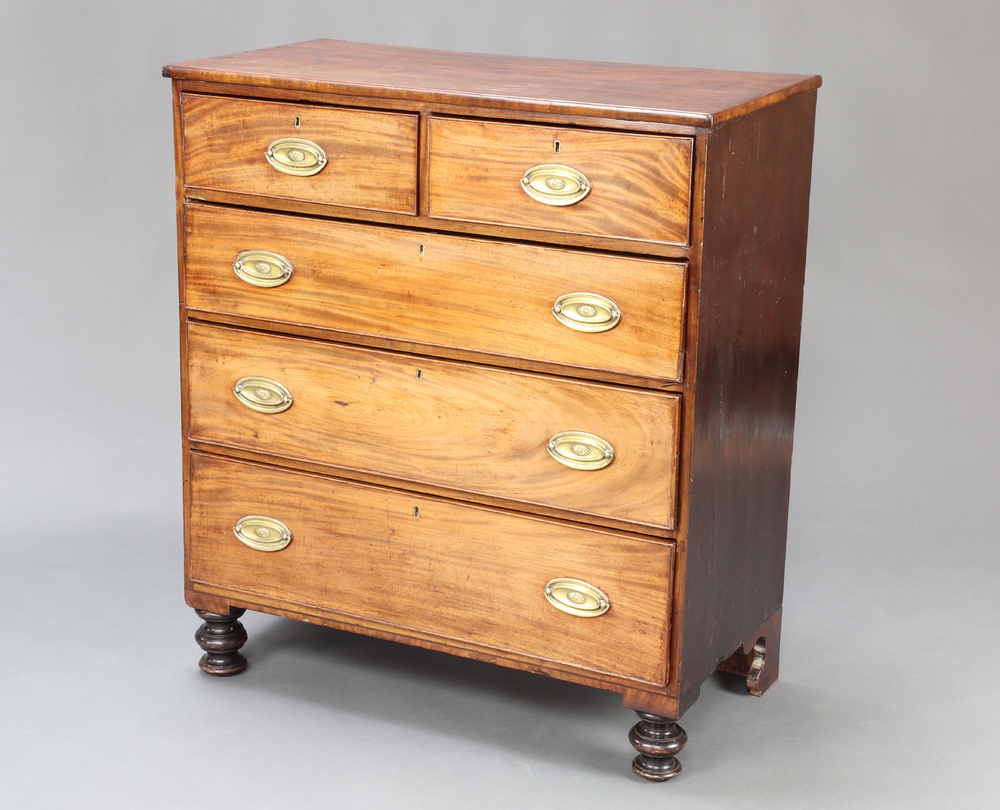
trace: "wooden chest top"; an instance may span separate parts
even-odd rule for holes
[[[164,68],[164,76],[180,79],[383,98],[493,107],[555,113],[593,115],[600,108],[614,112],[615,117],[697,126],[710,126],[820,86],[819,76],[761,73],[448,52],[436,50],[319,39],[300,43],[174,64]]]

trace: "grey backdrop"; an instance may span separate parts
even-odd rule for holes
[[[11,808],[411,808],[625,807],[628,801],[673,808],[978,808],[995,806],[1000,738],[997,518],[1000,440],[997,410],[1000,278],[994,242],[999,210],[997,3],[985,0],[722,1],[439,0],[435,3],[175,0],[169,3],[6,0],[0,8],[0,381],[0,807]],[[195,618],[181,596],[181,511],[171,131],[168,82],[160,77],[161,64],[320,37],[472,51],[821,74],[787,573],[781,681],[757,701],[715,676],[683,723],[691,736],[680,780],[651,786],[630,777],[626,730],[633,720],[615,695],[260,615],[248,616],[250,671],[235,680],[212,680],[196,670]]]

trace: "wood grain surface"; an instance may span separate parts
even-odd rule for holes
[[[530,509],[533,503],[664,527],[674,525],[679,396],[576,381],[193,323],[188,328],[188,374],[191,439],[243,448],[418,481],[508,498]],[[545,446],[553,434],[569,430],[596,434],[613,444],[617,456],[602,470],[573,470],[552,459]],[[246,375],[273,378],[290,390],[295,403],[281,414],[263,414],[247,408],[232,394],[235,383]]]
[[[629,117],[699,126],[712,125],[820,86],[819,76],[747,72],[450,52],[416,48],[321,39],[165,66],[163,74],[174,78],[373,97],[546,112]]]
[[[184,299],[189,307],[208,312],[221,312],[291,324],[306,324],[339,331],[338,339],[352,341],[352,334],[373,335],[424,344],[426,353],[435,354],[435,347],[446,346],[483,352],[492,363],[513,364],[524,358],[563,367],[563,371],[580,377],[601,369],[671,381],[679,380],[684,311],[685,264],[457,237],[191,204],[185,208],[186,257]],[[558,296],[582,290],[611,298],[624,313],[617,327],[597,334],[575,331],[557,321],[550,309]],[[279,287],[259,288],[242,281],[233,271],[233,262],[239,251],[270,250],[287,258],[295,270],[290,280]]]
[[[392,113],[185,94],[181,98],[185,185],[242,192],[281,198],[296,198],[312,202],[407,213],[415,213],[417,173],[417,115],[405,113]],[[284,174],[270,165],[264,155],[271,142],[292,136],[309,140],[324,148],[330,161],[317,175],[303,177]]]
[[[694,401],[686,400],[690,417],[689,525],[684,563],[683,644],[682,690],[695,696],[702,681],[751,634],[782,607],[794,415],[804,280],[816,93],[807,93],[726,124],[709,133],[706,150],[704,245],[700,289]]]
[[[664,681],[673,545],[400,492],[203,456],[193,455],[189,576],[197,581],[286,601],[308,613],[310,605],[390,624],[395,631],[413,627],[451,640],[516,652],[658,684]],[[610,597],[611,610],[596,619],[571,616],[551,606],[543,596],[544,586],[551,578],[575,577],[601,588]],[[232,527],[245,515],[265,515],[282,520],[292,531],[292,542],[279,552],[259,552],[238,541]]]
[[[600,236],[608,235],[684,245],[688,243],[693,141],[688,138],[431,117],[429,130],[428,213],[431,217],[493,223]],[[553,207],[530,198],[520,184],[526,170],[541,164],[561,164],[582,172],[593,187],[584,199],[571,205]]]

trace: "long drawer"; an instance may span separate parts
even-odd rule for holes
[[[417,177],[417,115],[188,94],[182,94],[183,178],[187,186],[272,197],[269,204],[281,208],[283,198],[343,206],[415,214]]]
[[[669,528],[675,523],[680,396],[545,376],[193,323],[187,334],[190,434],[192,439],[436,485],[516,501],[526,508],[541,506]]]
[[[582,377],[603,370],[669,382],[679,380],[684,316],[685,264],[482,240],[260,212],[241,211],[197,204],[185,207],[185,301],[189,307],[285,323],[317,326],[351,335],[370,335],[424,345],[430,354],[445,346],[482,353],[499,365],[524,359],[559,367],[562,372]]]
[[[191,460],[191,501],[187,571],[194,582],[253,598],[263,594],[271,605],[308,613],[318,608],[348,622],[379,623],[395,633],[414,629],[427,636],[657,684],[665,683],[669,608],[674,548],[672,544],[412,494],[194,454]]]

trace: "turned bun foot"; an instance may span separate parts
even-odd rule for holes
[[[640,711],[636,711],[640,721],[630,731],[629,740],[639,754],[632,763],[633,770],[644,779],[656,782],[665,781],[675,777],[681,772],[681,765],[675,755],[684,748],[687,742],[687,733],[676,723],[666,718]]]
[[[201,670],[213,676],[227,676],[239,673],[247,668],[247,660],[238,650],[247,642],[247,634],[243,626],[238,620],[246,610],[242,608],[232,608],[228,614],[218,614],[196,609],[198,616],[205,620],[195,635],[196,641],[205,652],[199,663]]]

